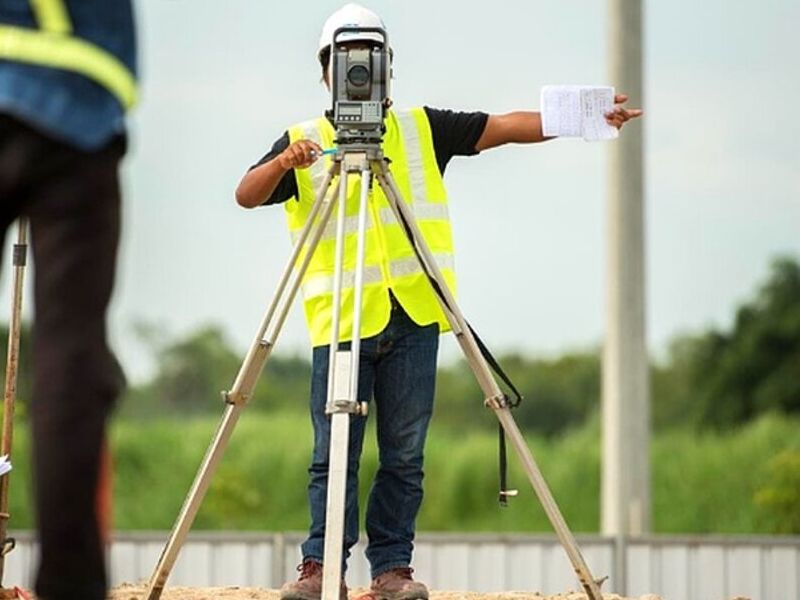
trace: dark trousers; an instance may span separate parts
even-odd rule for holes
[[[390,322],[379,335],[361,340],[358,401],[375,401],[370,409],[377,420],[379,464],[368,499],[365,524],[368,537],[366,552],[373,578],[391,569],[411,565],[417,515],[423,498],[423,456],[428,427],[433,409],[439,330],[438,324],[420,326],[413,322],[393,297]],[[301,547],[303,559],[323,560],[330,442],[330,417],[324,413],[327,399],[329,345],[313,348],[311,395],[311,412],[314,429],[314,448],[308,490],[311,518],[310,534]],[[350,419],[343,555],[344,562],[359,537],[358,478],[359,462],[365,433],[366,417],[354,416]],[[351,346],[348,342],[341,345],[342,350]]]
[[[121,137],[97,152],[83,153],[49,138],[8,116],[0,115],[0,226],[3,233],[20,214],[29,217],[35,270],[34,361],[34,381],[31,408],[36,515],[41,554],[36,580],[36,595],[47,600],[102,600],[107,587],[103,546],[96,507],[100,457],[107,418],[123,383],[122,371],[106,343],[106,311],[113,285],[119,230],[120,199],[117,170],[125,145]]]

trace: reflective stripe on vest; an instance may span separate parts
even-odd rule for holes
[[[302,286],[304,297],[309,298],[333,293],[333,276],[322,275],[304,279]],[[382,280],[382,274],[379,267],[371,266],[364,268],[362,278],[365,285],[380,283]],[[355,270],[344,270],[342,274],[342,285],[343,289],[353,288],[355,283]]]
[[[390,262],[390,270],[393,278],[400,278],[412,274],[416,274],[421,272],[421,268],[417,256],[410,258],[406,258]],[[438,267],[442,270],[449,269],[454,271],[455,263],[453,255],[448,253],[437,253],[433,255]]]
[[[420,204],[411,205],[413,215],[417,221],[430,220],[449,220],[449,212],[447,206],[442,204]],[[393,211],[390,207],[384,207],[379,210],[380,220],[383,225],[390,225],[398,223]],[[336,231],[336,221],[332,219],[327,223],[320,240],[331,240],[335,239]],[[357,215],[345,217],[345,222],[344,229],[346,234],[357,233],[358,219]],[[296,243],[302,230],[290,231],[290,236],[293,244]],[[372,218],[368,213],[367,218],[367,228],[372,227]]]
[[[334,240],[336,235],[336,222],[335,218],[331,218],[324,229],[321,237],[321,241],[325,241]],[[357,233],[358,223],[358,216],[356,215],[345,217],[344,231],[347,234]],[[301,231],[302,230],[290,231],[292,243],[295,244],[299,238]],[[368,229],[371,227],[371,217],[368,213],[366,225]]]
[[[304,298],[312,298],[320,295],[333,293],[333,276],[315,276],[304,280],[302,287]],[[417,257],[390,261],[389,266],[392,277],[398,278],[420,272],[420,267]],[[379,267],[365,267],[363,274],[363,284],[367,285],[381,282],[383,276]],[[437,253],[433,256],[440,269],[454,269],[453,255]],[[342,288],[353,288],[355,281],[355,271],[346,269],[343,273]]]
[[[0,59],[71,71],[93,80],[114,95],[127,111],[136,103],[136,82],[133,74],[116,56],[91,42],[71,35],[72,25],[63,0],[31,0],[31,6],[40,29],[34,29],[0,24]]]
[[[447,204],[431,204],[428,195],[425,180],[425,165],[422,155],[421,142],[413,111],[404,111],[396,114],[402,129],[402,133],[406,150],[406,158],[410,183],[411,198],[407,199],[411,202],[415,217],[419,220],[425,218],[432,219],[436,218],[449,219]],[[426,211],[430,211],[434,207],[444,213],[439,216],[423,216]]]
[[[72,25],[65,5],[63,0],[30,0],[32,9],[39,27],[44,31],[61,34],[70,34],[72,31]]]
[[[442,331],[449,327],[413,250],[378,184],[375,180],[370,195],[366,227],[367,247],[363,276],[364,294],[361,337],[379,334],[388,321],[390,312],[388,289],[392,289],[410,317],[421,325],[438,322]],[[414,215],[439,267],[444,273],[448,286],[455,291],[454,257],[445,190],[437,165],[428,120],[422,108],[399,112],[391,111],[387,117],[383,148],[384,153],[391,162],[391,171],[403,199]],[[336,217],[332,215],[322,234],[321,239],[302,282],[305,311],[313,346],[330,343]],[[295,170],[299,198],[284,203],[290,235],[295,242],[305,223],[310,209],[333,161],[328,155],[306,169]],[[289,128],[290,144],[301,138],[311,140],[323,148],[332,147],[335,131],[326,119],[315,119]],[[352,173],[348,179],[345,230],[347,248],[354,247],[358,223],[357,206],[361,179]],[[354,258],[346,254],[342,281],[343,297],[351,299],[355,282]],[[352,307],[347,301],[342,308],[341,342],[352,338]],[[328,194],[336,194],[336,178]]]

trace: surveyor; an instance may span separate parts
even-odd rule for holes
[[[117,168],[126,148],[124,116],[136,97],[135,35],[131,0],[10,0],[0,3],[0,231],[4,232],[17,217],[26,216],[30,223],[35,264],[34,377],[31,409],[36,523],[40,552],[35,584],[37,597],[43,600],[105,600],[107,581],[96,499],[106,421],[125,378],[106,341],[106,311],[113,287],[120,223],[120,195]]]
[[[372,572],[371,595],[377,599],[404,600],[428,598],[426,586],[412,578],[411,560],[416,518],[423,496],[423,449],[433,404],[439,333],[450,328],[430,285],[377,185],[373,187],[367,241],[362,312],[358,401],[374,401],[379,462],[366,507],[367,557]],[[469,156],[507,143],[535,143],[544,141],[539,113],[522,111],[495,116],[480,112],[456,112],[425,107],[387,112],[382,148],[406,202],[411,202],[425,239],[451,288],[455,287],[452,239],[442,175],[454,156]],[[328,358],[331,335],[334,244],[324,237],[303,279],[304,306],[313,348],[311,395],[314,446],[308,490],[311,518],[309,534],[303,544],[299,578],[282,586],[282,600],[317,600],[321,593],[330,428],[326,414]],[[334,137],[333,126],[323,117],[290,127],[243,177],[236,191],[237,202],[243,207],[283,204],[291,233],[300,231],[327,169],[321,154]],[[366,418],[351,417],[346,497],[344,548],[345,561],[358,537],[357,476]],[[328,17],[323,27],[317,54],[325,84],[329,87],[332,34],[340,27],[385,28],[379,15],[356,4],[348,4]],[[383,37],[373,31],[342,33],[339,40],[349,48],[382,44]],[[616,108],[605,118],[618,128],[642,111],[624,109],[625,96],[618,96]],[[341,342],[352,338],[352,310],[346,301],[341,314]],[[344,272],[344,297],[353,291],[353,279]],[[358,203],[358,192],[354,188],[347,204]],[[348,227],[348,236],[355,238],[354,228]]]

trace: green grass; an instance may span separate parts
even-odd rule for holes
[[[759,490],[769,483],[769,462],[783,451],[800,449],[800,420],[783,417],[767,417],[728,433],[694,433],[683,429],[660,434],[653,439],[653,525],[655,531],[693,533],[769,533],[771,520],[754,500]],[[197,529],[300,530],[307,528],[306,481],[312,435],[305,415],[268,413],[244,412],[196,521]],[[497,507],[497,434],[446,430],[433,424],[426,451],[425,498],[418,525],[419,530],[551,532],[551,528],[510,448],[511,482],[521,493],[505,510]],[[217,425],[217,419],[199,418],[185,420],[115,421],[112,432],[115,472],[115,524],[118,529],[170,529]],[[572,530],[596,532],[599,524],[600,434],[596,420],[553,440],[529,438],[530,447]],[[11,494],[12,529],[32,527],[27,428],[17,428]],[[374,429],[369,427],[362,464],[361,490],[362,508],[376,464]]]

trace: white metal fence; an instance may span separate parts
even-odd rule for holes
[[[577,536],[580,548],[595,577],[609,576],[602,590],[632,596],[655,593],[667,600],[727,600],[739,596],[756,600],[800,600],[800,537],[700,536],[651,536],[628,539],[618,539],[596,536]],[[414,565],[418,578],[436,590],[465,590],[478,592],[533,591],[551,594],[579,588],[565,553],[554,536],[528,535],[420,534],[416,543]],[[285,580],[295,578],[301,534],[211,533],[197,532],[188,537],[168,584],[202,587],[231,585],[276,588]],[[147,580],[153,570],[169,533],[163,532],[119,533],[114,540],[109,555],[111,584]],[[16,532],[17,548],[7,557],[4,585],[30,585],[36,546],[29,532]],[[363,542],[354,550],[347,576],[349,586],[369,585],[369,570],[363,555]]]

